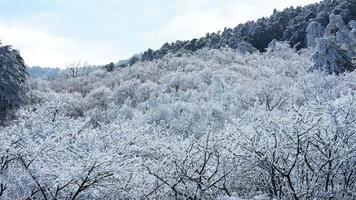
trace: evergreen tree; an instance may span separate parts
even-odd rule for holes
[[[111,63],[104,66],[105,70],[109,72],[112,72],[114,70],[115,66],[115,65],[112,61]]]
[[[355,20],[351,20],[348,25],[351,30],[349,33],[349,37],[351,38],[352,42],[352,46],[350,48],[349,53],[350,51],[350,56],[354,58],[356,57],[356,22]]]
[[[22,58],[17,50],[13,50],[10,46],[0,46],[0,124],[2,124],[8,115],[10,111],[20,106],[23,101],[24,97],[26,76],[27,76],[26,67]]]
[[[310,22],[306,30],[307,34],[307,43],[308,47],[312,48],[316,47],[316,39],[318,38],[322,38],[324,34],[325,30],[325,29],[320,23],[316,21],[311,21],[313,22]]]
[[[342,73],[346,71],[352,71],[356,68],[353,66],[351,58],[348,56],[346,51],[340,48],[340,45],[335,42],[332,38],[325,37],[317,40],[317,46],[315,50],[315,52],[312,57],[313,64],[312,67],[308,70],[313,71],[317,70],[326,72],[330,74],[338,74]]]

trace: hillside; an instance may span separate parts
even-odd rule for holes
[[[153,62],[138,63],[128,68],[118,68],[111,72],[98,68],[80,68],[74,73],[70,70],[64,71],[54,78],[29,80],[28,103],[18,111],[18,119],[9,126],[0,128],[0,152],[3,168],[0,181],[4,189],[1,194],[4,199],[36,198],[59,199],[206,199],[251,198],[268,199],[272,197],[284,199],[319,198],[351,199],[356,196],[354,165],[355,161],[356,101],[354,93],[356,86],[356,73],[352,72],[339,76],[307,71],[312,64],[309,60],[312,52],[308,50],[297,52],[284,44],[277,43],[275,48],[269,50],[265,53],[241,54],[232,49],[216,50],[205,49],[178,57],[166,56]]]
[[[324,29],[329,23],[329,14],[341,15],[344,22],[347,24],[352,20],[356,20],[356,4],[355,0],[324,0],[319,3],[312,4],[302,7],[292,8],[294,7],[287,8],[282,11],[275,10],[271,16],[262,18],[256,21],[250,21],[244,24],[240,24],[234,28],[225,28],[222,32],[214,33],[209,33],[204,37],[187,41],[178,41],[171,43],[165,43],[160,49],[156,50],[149,49],[141,54],[135,56],[124,62],[119,63],[120,66],[132,65],[138,61],[149,61],[160,58],[167,54],[171,53],[178,54],[184,52],[193,52],[203,48],[207,48],[218,49],[222,47],[228,47],[234,49],[239,49],[244,47],[244,42],[247,42],[257,49],[262,52],[267,48],[269,43],[274,39],[287,42],[293,47],[299,49],[307,47],[307,28],[310,22],[319,22]]]

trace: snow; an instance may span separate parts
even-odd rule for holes
[[[103,68],[80,68],[73,70],[63,71],[51,79],[29,79],[28,103],[16,112],[17,120],[8,126],[0,128],[0,166],[5,166],[0,172],[0,182],[7,187],[1,195],[2,199],[44,198],[53,199],[74,198],[77,193],[79,199],[158,199],[186,198],[209,199],[293,199],[296,195],[338,199],[355,197],[355,186],[351,181],[355,179],[354,166],[355,160],[356,126],[355,71],[340,76],[316,71],[309,73],[311,50],[295,51],[286,44],[275,41],[266,54],[256,52],[245,54],[230,49],[212,50],[205,49],[179,56],[169,55],[151,62],[139,62],[130,67],[116,68],[110,72]],[[326,41],[315,48],[330,48],[334,45],[330,40],[320,39]],[[350,182],[344,181],[350,175]]]

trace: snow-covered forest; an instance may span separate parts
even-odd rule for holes
[[[169,198],[188,199],[209,199],[235,197],[250,199],[256,197],[292,199],[325,198],[350,199],[355,198],[356,126],[355,72],[338,75],[329,75],[322,72],[308,73],[310,51],[304,50],[297,53],[285,44],[278,43],[266,53],[242,54],[231,49],[215,50],[202,50],[181,57],[171,56],[152,62],[139,63],[129,68],[118,68],[111,72],[96,67],[69,69],[50,79],[30,79],[27,104],[17,111],[17,119],[7,126],[0,128],[1,146],[1,197],[5,199],[24,199],[28,198],[51,199],[165,199]]]
[[[193,51],[181,51],[167,54],[151,61],[135,61],[130,67],[114,63],[102,66],[82,66],[78,64],[65,70],[45,69],[47,75],[42,76],[39,68],[31,69],[36,76],[28,77],[22,57],[8,46],[0,46],[0,199],[43,199],[47,200],[80,199],[210,199],[230,200],[251,199],[356,199],[356,75],[354,58],[356,54],[356,23],[353,19],[345,22],[341,15],[330,14],[326,25],[311,20],[305,30],[307,48],[292,48],[289,42],[272,41],[263,53],[248,42],[240,42],[237,47],[203,48]]]

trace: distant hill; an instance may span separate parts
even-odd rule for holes
[[[186,41],[177,41],[173,43],[165,43],[160,49],[156,50],[149,49],[141,54],[132,57],[124,62],[117,64],[122,67],[134,64],[139,61],[151,61],[160,58],[169,53],[192,52],[205,48],[218,49],[227,46],[233,49],[239,49],[241,42],[247,42],[262,52],[267,48],[269,43],[274,39],[281,41],[287,41],[290,45],[298,50],[307,46],[306,30],[310,22],[315,21],[326,27],[329,22],[329,14],[341,15],[343,20],[347,24],[351,20],[356,18],[356,0],[324,0],[323,2],[308,5],[303,7],[287,8],[282,11],[275,10],[271,16],[262,18],[255,21],[250,21],[239,25],[234,28],[226,28],[220,33],[209,33],[204,37],[198,39],[194,39]]]
[[[36,66],[32,67],[28,67],[28,72],[30,77],[35,78],[49,78],[57,75],[60,70],[57,68],[47,68]]]

